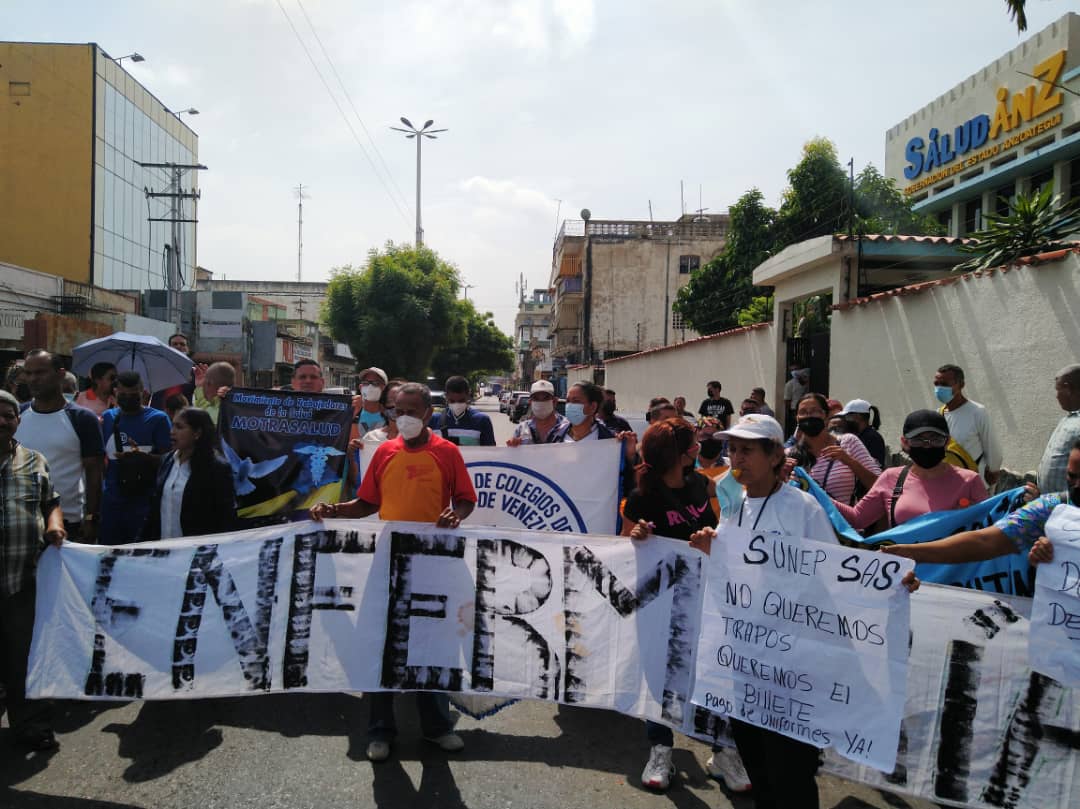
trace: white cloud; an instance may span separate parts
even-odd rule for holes
[[[475,176],[459,183],[459,189],[467,193],[473,194],[483,200],[487,207],[497,204],[501,208],[515,208],[528,213],[538,213],[550,217],[555,215],[557,201],[539,190],[522,185],[510,180],[502,180],[479,176]]]

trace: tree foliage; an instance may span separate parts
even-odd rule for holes
[[[853,188],[837,156],[835,146],[826,138],[815,138],[804,145],[800,161],[786,173],[790,184],[783,193],[779,210],[767,207],[760,191],[751,188],[731,209],[728,239],[721,254],[692,274],[689,283],[679,291],[675,306],[692,329],[705,334],[771,319],[771,297],[766,290],[752,286],[752,271],[770,256],[792,244],[812,238],[847,231],[849,224],[859,233],[899,233],[918,235],[941,233],[940,226],[934,218],[912,212],[910,201],[871,164],[859,173]]]
[[[323,323],[335,340],[346,343],[362,365],[374,365],[408,378],[423,378],[438,347],[464,340],[464,327],[459,319],[456,299],[460,284],[456,268],[425,247],[416,248],[388,243],[382,251],[372,249],[362,270],[347,266],[334,269],[322,315]]]
[[[499,374],[512,370],[514,362],[513,340],[496,326],[492,312],[479,313],[470,300],[458,300],[456,304],[455,318],[462,326],[460,338],[439,348],[432,359],[431,371],[440,383],[453,374],[466,376],[474,385],[484,375]]]
[[[1068,237],[1080,231],[1080,200],[1073,200],[1063,204],[1053,195],[1052,184],[1047,184],[1040,192],[1030,195],[1018,194],[1013,202],[1010,213],[1003,215],[985,213],[986,229],[970,235],[976,243],[963,245],[958,249],[975,255],[970,259],[956,267],[962,271],[1007,265],[1021,257],[1063,248],[1071,243]]]

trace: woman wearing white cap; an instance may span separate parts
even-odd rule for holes
[[[845,419],[847,432],[856,435],[863,443],[870,455],[877,461],[881,468],[885,468],[886,444],[879,431],[881,422],[879,410],[865,399],[855,399],[848,402],[839,415]]]
[[[722,525],[736,524],[767,536],[799,540],[807,538],[823,542],[837,542],[836,535],[824,510],[811,495],[783,482],[784,453],[782,428],[775,419],[759,414],[748,414],[729,430],[715,434],[717,438],[727,438],[733,472],[746,491],[741,508]],[[754,805],[760,809],[788,808],[817,809],[819,801],[815,775],[819,764],[818,748],[755,725],[732,719],[732,733],[740,756],[753,786]],[[709,552],[717,531],[707,528],[692,535],[691,544]],[[918,580],[909,573],[902,582],[910,591],[918,588]]]

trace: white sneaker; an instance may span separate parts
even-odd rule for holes
[[[652,746],[649,760],[644,769],[641,776],[641,783],[646,787],[658,790],[665,790],[669,787],[670,777],[674,772],[674,767],[672,763],[672,747],[659,744]]]
[[[710,776],[723,781],[729,790],[736,793],[747,792],[752,789],[752,785],[744,768],[737,750],[733,748],[724,747],[712,753],[706,763],[706,769]]]
[[[390,746],[389,742],[383,741],[371,741],[366,748],[366,755],[368,759],[373,762],[379,762],[384,761],[390,756]]]
[[[462,738],[455,733],[451,732],[435,738],[426,739],[430,742],[436,745],[445,752],[456,752],[460,751],[464,748],[465,744]]]

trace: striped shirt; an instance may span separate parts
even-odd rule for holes
[[[38,558],[44,547],[44,536],[47,515],[59,504],[59,495],[54,491],[48,466],[44,456],[13,441],[15,452],[6,454],[0,460],[0,596],[7,597],[14,595],[33,583]]]
[[[853,470],[841,461],[819,457],[809,472],[810,476],[835,500],[841,503],[850,504],[857,480]],[[837,440],[844,451],[876,476],[881,473],[881,468],[877,461],[871,456],[865,446],[855,434],[846,433],[838,436]]]

